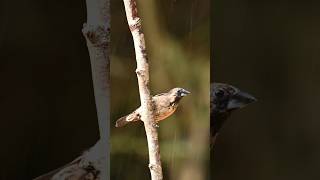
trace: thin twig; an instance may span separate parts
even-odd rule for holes
[[[149,67],[147,57],[144,35],[142,31],[141,20],[138,15],[137,4],[135,0],[124,0],[124,4],[128,23],[133,38],[136,57],[137,67],[136,72],[138,80],[139,89],[142,112],[141,115],[141,119],[144,123],[148,143],[149,157],[149,167],[151,175],[151,180],[162,180],[163,178],[161,162],[160,157],[160,151],[158,137],[158,133],[153,113],[153,104],[151,98],[149,87]]]

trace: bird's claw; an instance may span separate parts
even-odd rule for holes
[[[159,128],[159,127],[158,123],[154,123],[153,126],[153,127],[158,128]]]

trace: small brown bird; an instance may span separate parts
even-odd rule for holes
[[[182,88],[174,88],[169,91],[170,92],[164,93],[163,93],[153,96],[152,99],[154,106],[154,116],[157,123],[160,121],[165,119],[174,113],[177,108],[180,101],[183,97],[191,93],[190,92]],[[116,123],[115,127],[121,127],[131,122],[140,121],[141,119],[141,106],[134,111],[128,115],[125,116],[120,118],[116,121]]]
[[[241,91],[233,86],[227,84],[219,83],[211,83],[210,98],[210,141],[211,147],[213,147],[217,136],[219,131],[224,123],[233,111],[241,108],[244,107],[249,104],[256,101],[254,97],[247,93]]]

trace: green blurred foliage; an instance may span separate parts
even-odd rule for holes
[[[159,132],[161,155],[165,179],[198,180],[204,179],[206,174],[206,165],[209,160],[207,138],[209,130],[209,78],[210,73],[209,6],[209,1],[158,1],[139,1],[138,5],[144,29],[150,66],[150,87],[153,95],[167,91],[174,87],[182,87],[191,91],[191,95],[184,98],[175,114],[159,124]],[[148,152],[146,138],[142,121],[121,128],[113,128],[116,119],[131,112],[140,105],[137,81],[135,72],[136,64],[132,38],[127,25],[122,1],[112,1],[112,39],[111,74],[111,148],[111,180],[136,180],[150,179],[148,164]]]

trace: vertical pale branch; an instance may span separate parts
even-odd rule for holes
[[[82,31],[87,40],[87,44],[90,56],[91,65],[95,99],[96,105],[99,124],[100,134],[101,138],[107,139],[108,135],[108,131],[109,123],[107,120],[109,119],[109,90],[110,78],[109,71],[110,67],[109,54],[110,32],[110,13],[109,0],[87,0],[87,23],[85,23]]]
[[[146,49],[144,36],[141,25],[141,20],[138,15],[137,4],[135,0],[124,0],[124,4],[128,23],[133,38],[136,57],[137,67],[136,72],[138,80],[139,89],[142,112],[141,115],[141,119],[144,123],[148,143],[149,157],[149,167],[151,175],[151,180],[161,180],[163,179],[161,162],[160,157],[160,151],[158,138],[158,134],[154,117],[153,112],[153,104],[151,98],[149,87],[149,70]]]
[[[100,137],[100,141],[101,145],[99,149],[96,153],[103,153],[101,154],[97,154],[92,156],[105,157],[105,158],[99,162],[103,163],[101,171],[101,179],[105,180],[109,174],[109,156],[108,144],[109,132],[109,112],[110,106],[109,102],[110,96],[110,89],[109,91],[110,83],[110,61],[109,57],[110,37],[110,0],[86,0],[87,10],[87,23],[84,24],[82,31],[86,39],[88,49],[90,57],[93,83],[95,100],[98,120],[99,126]]]
[[[55,180],[63,180],[70,179],[79,180],[83,179],[102,180],[108,180],[110,172],[108,167],[110,167],[109,160],[109,150],[108,145],[110,117],[109,119],[110,79],[110,61],[109,57],[110,29],[110,0],[87,0],[87,23],[84,24],[82,31],[86,39],[88,49],[90,57],[93,83],[95,100],[99,125],[100,139],[94,146],[70,163],[60,168],[38,177],[33,180],[46,180],[50,179]]]

